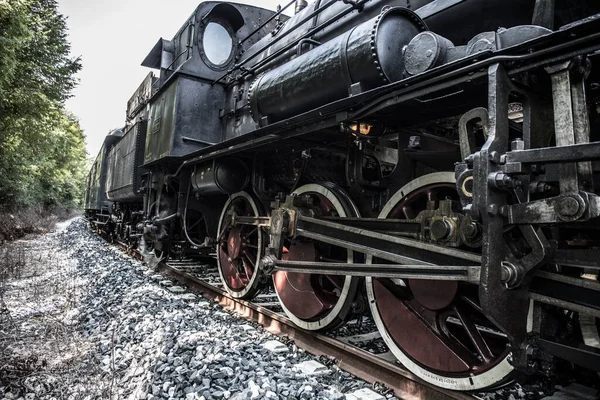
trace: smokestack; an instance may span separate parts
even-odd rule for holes
[[[308,4],[309,3],[305,0],[296,0],[295,13],[297,14],[305,8]]]

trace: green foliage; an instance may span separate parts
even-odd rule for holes
[[[0,207],[16,208],[41,203],[45,205],[76,205],[81,203],[83,181],[85,165],[85,138],[76,118],[64,110],[63,104],[76,84],[75,74],[81,67],[79,60],[69,58],[70,46],[67,39],[65,18],[57,11],[56,0],[0,0]]]

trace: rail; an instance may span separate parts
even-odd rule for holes
[[[393,391],[398,398],[405,399],[420,399],[443,400],[451,399],[462,400],[472,400],[477,397],[466,393],[451,391],[431,385],[404,369],[399,365],[389,361],[377,355],[321,333],[301,329],[285,316],[253,302],[233,298],[225,291],[189,273],[183,271],[165,262],[159,262],[156,267],[156,271],[172,278],[192,291],[218,303],[224,308],[249,321],[260,324],[269,332],[280,337],[286,337],[294,341],[297,346],[316,356],[325,356],[335,359],[337,367],[361,379],[373,384],[378,383]],[[117,242],[118,246],[127,251],[141,260],[142,256],[139,252],[129,249],[126,244]]]
[[[370,383],[382,383],[401,399],[428,399],[435,400],[450,399],[473,400],[473,396],[459,392],[453,392],[430,385],[399,366],[365,350],[352,346],[320,333],[300,329],[289,319],[280,314],[254,303],[233,298],[224,291],[190,274],[161,262],[158,266],[158,271],[167,275],[197,292],[201,292],[204,297],[216,301],[223,307],[247,320],[261,324],[267,331],[281,337],[286,336],[293,340],[297,346],[317,356],[322,355],[335,358],[337,365],[342,369]]]

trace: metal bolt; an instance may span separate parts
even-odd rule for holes
[[[558,201],[558,213],[563,216],[571,217],[576,215],[579,211],[580,206],[578,201],[574,198],[570,196],[565,196]]]
[[[503,217],[508,217],[508,207],[504,205],[499,207],[499,211],[500,215],[505,216]]]
[[[442,220],[436,220],[431,224],[430,229],[431,235],[434,240],[440,240],[444,239],[448,237],[452,231],[452,226],[448,221]]]
[[[511,142],[511,150],[514,151],[524,150],[524,141],[520,138],[516,139]]]
[[[504,282],[508,281],[510,279],[511,273],[509,269],[509,268],[504,265],[502,265],[501,270],[501,280]]]
[[[519,279],[519,272],[516,266],[510,262],[504,260],[501,264],[501,280],[507,288],[515,287]]]
[[[498,164],[500,161],[500,155],[497,151],[493,151],[489,153],[489,160],[493,163]]]
[[[488,181],[490,182],[492,186],[501,189],[506,187],[510,187],[512,185],[512,181],[511,177],[501,172],[495,172],[497,173],[490,174],[490,177]]]
[[[526,354],[530,356],[534,354],[535,350],[535,347],[533,345],[529,344],[525,347]]]
[[[498,206],[495,204],[491,204],[487,207],[487,211],[489,215],[494,216],[498,214]]]
[[[464,226],[464,232],[465,236],[469,238],[473,238],[477,236],[478,232],[478,228],[476,223],[472,222]]]

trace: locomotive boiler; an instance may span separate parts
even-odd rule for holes
[[[355,316],[370,313],[389,349],[406,368],[425,381],[452,390],[488,390],[525,375],[558,383],[576,377],[597,388],[600,365],[600,298],[599,265],[600,105],[600,5],[592,1],[554,0],[316,0],[311,3],[297,0],[276,11],[227,2],[203,1],[171,40],[160,39],[141,64],[158,72],[147,77],[128,102],[125,128],[108,136],[88,179],[85,210],[92,224],[111,236],[154,253],[157,258],[215,257],[224,288],[234,298],[251,299],[266,285],[273,285],[284,312],[299,326],[308,330],[334,330]],[[282,12],[295,4],[297,13],[289,18]]]

